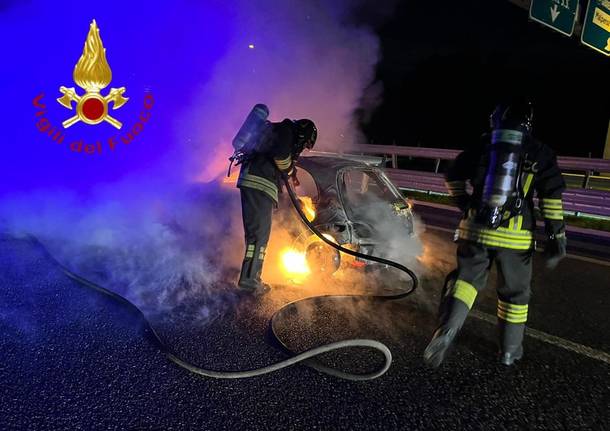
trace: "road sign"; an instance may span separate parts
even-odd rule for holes
[[[572,36],[574,30],[576,19],[576,14],[578,6],[578,0],[532,0],[530,8],[530,19],[538,22],[568,36]]]
[[[590,0],[588,6],[582,33],[581,38],[582,43],[610,57],[610,0]]]

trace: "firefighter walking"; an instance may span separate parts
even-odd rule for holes
[[[248,137],[254,144],[241,155],[241,169],[237,184],[241,194],[242,214],[246,247],[237,287],[245,291],[260,294],[268,290],[269,286],[261,281],[261,274],[271,230],[273,208],[277,205],[280,176],[291,177],[296,182],[296,169],[294,165],[303,150],[313,148],[317,137],[317,130],[313,122],[308,119],[292,120],[286,119],[278,123],[265,122],[262,129]],[[248,119],[242,129],[247,129]],[[267,110],[264,118],[269,114]]]
[[[531,290],[532,258],[535,248],[534,233],[536,225],[533,196],[537,194],[539,207],[545,222],[547,268],[554,268],[566,252],[565,224],[563,220],[562,197],[565,185],[553,151],[532,136],[533,108],[528,101],[497,106],[490,118],[491,133],[483,136],[479,144],[460,153],[446,174],[446,183],[450,196],[464,214],[456,231],[457,249],[457,278],[454,285],[445,291],[441,300],[438,326],[424,353],[424,361],[431,367],[438,367],[443,361],[449,348],[471,309],[479,291],[486,286],[491,265],[495,261],[498,269],[497,309],[500,363],[511,365],[523,356],[522,342],[526,324]],[[467,181],[472,187],[472,193],[467,193]]]

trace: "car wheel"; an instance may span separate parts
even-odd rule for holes
[[[339,269],[341,261],[340,254],[337,250],[333,248],[321,241],[315,241],[308,245],[306,252],[306,257],[307,263],[311,271],[315,273],[330,274],[334,273]]]

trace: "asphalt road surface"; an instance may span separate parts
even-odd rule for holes
[[[453,266],[454,247],[447,232],[430,229],[422,235],[425,249],[420,269],[422,288],[409,299],[395,302],[345,301],[305,301],[281,323],[280,336],[295,350],[300,351],[319,344],[354,337],[375,338],[387,344],[395,357],[389,372],[373,382],[348,382],[327,376],[301,365],[258,378],[236,381],[208,379],[193,375],[169,362],[143,332],[140,320],[126,307],[67,278],[38,246],[22,238],[0,237],[0,430],[59,430],[306,429],[451,429],[608,429],[610,389],[609,265],[569,258],[552,273],[542,270],[538,259],[529,322],[531,330],[525,341],[526,356],[517,366],[506,368],[495,361],[495,296],[492,286],[480,296],[452,354],[439,370],[428,370],[420,358],[434,328],[434,314],[442,278]],[[247,369],[266,365],[287,357],[269,340],[268,318],[285,303],[308,296],[329,293],[361,292],[365,288],[357,282],[330,282],[320,286],[276,286],[269,295],[258,299],[239,298],[228,286],[219,285],[213,313],[202,322],[193,304],[151,318],[159,335],[185,359],[208,368],[222,370]],[[381,357],[364,349],[327,354],[319,361],[351,371],[371,371],[383,362]]]

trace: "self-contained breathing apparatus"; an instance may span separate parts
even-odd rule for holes
[[[507,105],[498,105],[490,117],[490,125],[492,129],[491,141],[487,148],[487,165],[481,201],[476,213],[475,222],[496,230],[503,222],[521,213],[524,195],[521,179],[524,166],[527,162],[526,145],[531,133],[533,116],[533,109],[530,102]]]
[[[269,151],[273,143],[273,128],[271,123],[268,119],[269,113],[269,108],[263,104],[257,104],[253,108],[242,125],[232,142],[234,149],[234,153],[229,159],[230,163],[227,175],[229,177],[233,163],[236,166],[241,164],[255,155],[265,153]],[[293,148],[292,157],[295,161],[305,148],[310,149],[314,146],[317,138],[317,129],[314,123],[308,119],[293,120],[296,137],[296,142]]]
[[[272,143],[272,129],[271,124],[267,119],[269,115],[269,110],[267,106],[263,104],[256,104],[253,108],[242,125],[232,142],[234,153],[229,159],[230,163],[227,175],[229,178],[233,164],[239,165],[256,153],[263,153],[269,149]]]

